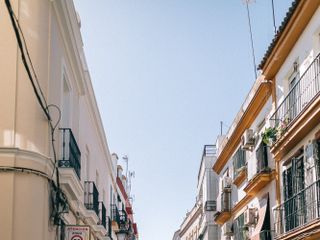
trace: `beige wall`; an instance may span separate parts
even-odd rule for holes
[[[97,171],[100,179],[98,187],[101,202],[105,191],[104,204],[109,212],[110,187],[116,189],[110,154],[86,64],[82,46],[82,41],[73,3],[71,0],[10,0],[21,25],[38,79],[48,104],[55,104],[62,110],[63,114],[68,113],[67,122],[64,114],[58,127],[70,127],[74,134],[82,154],[82,166],[88,164],[90,170],[88,176],[83,168],[81,182],[75,183],[81,192],[79,199],[73,201],[69,199],[71,208],[69,214],[64,215],[67,224],[85,223],[90,224],[85,216],[86,212],[83,208],[83,181],[88,180],[96,181]],[[0,168],[7,167],[6,172],[0,170],[0,239],[13,240],[28,239],[32,240],[55,239],[56,231],[54,226],[50,223],[49,188],[47,178],[51,178],[53,171],[53,157],[48,122],[37,101],[24,67],[21,60],[21,55],[17,47],[17,43],[7,10],[4,1],[0,1],[0,71],[2,75],[0,85]],[[64,111],[63,85],[66,78],[70,91],[70,104],[69,111]],[[55,135],[55,144],[59,160],[62,144],[60,134],[58,130]],[[7,168],[26,168],[41,172],[42,176],[31,173],[24,173],[13,171]],[[56,111],[52,107],[51,112],[54,124],[58,116]],[[90,155],[90,163],[85,163],[85,154],[89,149]],[[75,215],[76,210],[81,213],[78,219]]]

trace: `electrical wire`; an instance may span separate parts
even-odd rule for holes
[[[249,29],[251,44],[252,56],[253,64],[255,79],[257,79],[257,70],[255,56],[254,46],[252,30],[251,21],[250,13],[249,9],[249,5],[248,1],[250,0],[245,0],[246,8],[247,12],[247,16],[248,20]]]
[[[26,57],[24,51],[23,43],[20,36],[19,29],[15,20],[14,13],[11,5],[10,0],[5,0],[5,1],[7,8],[15,34],[19,48],[21,53],[22,61],[27,73],[32,86],[33,90],[40,105],[48,120],[49,122],[51,119],[49,113],[47,112],[47,108],[41,97],[41,95],[38,91],[32,76],[32,74],[28,65]]]
[[[58,117],[57,121],[53,126],[52,121],[50,121],[51,131],[51,142],[53,151],[54,159],[54,163],[55,167],[54,169],[51,177],[53,177],[56,169],[58,172],[58,168],[56,167],[57,161],[57,159],[55,147],[54,143],[55,141],[54,135],[55,131],[61,120],[61,112],[60,108],[56,105],[55,104],[51,104],[47,106],[48,112],[50,113],[49,109],[51,108],[55,108],[58,112]],[[58,173],[57,178],[57,182],[58,186],[60,184],[59,175]]]
[[[30,81],[38,102],[48,121],[50,127],[51,133],[51,143],[53,152],[54,162],[54,170],[50,180],[51,185],[51,189],[55,192],[55,196],[53,200],[54,201],[53,206],[55,206],[54,211],[54,223],[59,225],[63,220],[61,220],[61,212],[59,212],[60,205],[64,209],[68,208],[68,201],[66,196],[63,192],[60,187],[59,170],[56,164],[57,160],[56,151],[54,143],[55,140],[54,135],[56,129],[61,119],[61,111],[58,106],[52,104],[48,105],[40,85],[28,50],[26,41],[22,30],[18,20],[13,10],[11,5],[10,0],[4,0],[10,17],[11,22],[21,54],[22,61]],[[53,124],[51,115],[49,110],[52,106],[58,110],[59,116],[57,122]],[[57,187],[53,180],[53,176],[56,171],[56,175]],[[31,67],[31,71],[27,61],[27,59]]]
[[[272,4],[272,8],[273,18],[274,32],[275,36],[277,31],[276,29],[276,25],[275,12],[274,4],[274,0],[271,0]]]
[[[40,85],[29,53],[24,35],[18,20],[13,10],[11,5],[10,0],[5,0],[6,5],[8,10],[13,27],[16,37],[21,54],[22,60],[26,70],[36,96],[39,103],[42,109],[46,116],[50,126],[51,134],[51,140],[54,158],[55,168],[56,170],[56,164],[57,160],[55,147],[54,142],[55,141],[54,137],[54,133],[61,119],[61,112],[58,106],[52,104],[48,105]],[[49,107],[54,107],[58,110],[59,116],[58,120],[57,120],[56,124],[52,125],[52,119],[49,112]],[[31,71],[27,62],[26,54],[30,63],[33,74],[36,80],[36,84],[35,84]],[[59,187],[59,176],[57,173],[57,183]],[[39,88],[39,93],[38,91]]]
[[[40,86],[40,84],[38,80],[38,77],[34,68],[30,55],[28,50],[26,41],[22,30],[18,19],[14,12],[12,11],[13,16],[15,20],[19,31],[22,37],[23,43],[24,44],[26,53],[30,64],[31,65],[31,69],[35,79],[38,86],[39,91],[43,101],[44,101],[45,106],[48,106],[47,102],[43,92]]]

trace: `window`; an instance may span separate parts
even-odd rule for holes
[[[62,121],[63,127],[70,127],[70,113],[72,112],[71,109],[71,89],[67,78],[65,74],[63,74],[63,101],[61,117]]]
[[[283,203],[274,210],[280,214],[278,218],[279,220],[276,224],[276,229],[277,233],[281,233],[286,232],[309,223],[315,219],[320,217],[320,182],[319,145],[319,141],[317,140],[306,145],[304,149],[300,149],[293,157],[286,162],[285,169],[282,174],[283,190]]]
[[[270,171],[269,165],[268,162],[268,148],[267,144],[265,144],[262,140],[259,146],[256,151],[257,169],[257,173],[263,172]]]
[[[98,190],[99,192],[100,179],[98,170],[96,170],[96,181],[95,182]]]
[[[293,157],[287,168],[283,173],[283,193],[285,204],[284,202],[285,225],[285,230],[288,231],[300,225],[305,222],[305,208],[306,204],[305,193],[301,191],[305,188],[304,165],[304,156],[303,152],[297,156]]]
[[[234,175],[234,179],[237,178],[237,177],[242,170],[246,167],[246,154],[245,150],[244,150],[240,147],[237,151],[233,156],[233,161]]]
[[[229,178],[229,168],[228,168],[224,171],[223,176],[221,179],[221,189],[223,190],[225,186],[224,185],[224,178],[225,180],[228,176]]]
[[[83,177],[84,175],[83,180],[85,181],[90,179],[90,174],[89,176],[90,170],[90,152],[88,146],[86,146],[85,151],[85,152],[83,160],[83,166],[85,166],[81,169],[83,169]]]
[[[236,219],[235,220],[233,225],[234,239],[235,240],[245,240],[247,235],[248,228],[244,225],[244,214],[242,214]]]
[[[291,159],[291,162],[287,168],[283,173],[283,191],[284,199],[285,201],[292,197],[295,194],[299,192],[304,189],[304,168],[303,155],[303,151],[300,155]]]
[[[287,119],[283,119],[286,121],[290,121],[295,118],[298,112],[298,105],[299,107],[298,98],[300,93],[299,92],[299,88],[300,86],[298,82],[299,80],[298,63],[294,61],[293,72],[289,78],[288,80],[289,82],[289,93],[288,98],[289,96],[289,101],[286,118],[289,118]]]

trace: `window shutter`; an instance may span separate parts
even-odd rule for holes
[[[287,174],[287,170],[284,170],[282,177],[283,177],[283,192],[284,200],[287,200],[288,198],[288,188],[287,184],[288,184]]]
[[[292,167],[288,169],[287,172],[287,194],[288,198],[292,197],[293,195],[293,173],[292,175],[293,170]]]
[[[319,149],[320,147],[319,140],[314,140],[313,143],[313,154],[314,162],[316,169],[316,180],[320,179],[320,161],[319,152],[320,154]]]
[[[257,173],[261,172],[263,166],[262,165],[263,152],[262,149],[262,143],[261,143],[256,151],[256,155],[257,167]]]
[[[306,187],[311,185],[315,180],[317,175],[316,171],[315,160],[316,162],[316,157],[314,153],[316,148],[315,143],[313,142],[305,146],[304,157],[304,167],[305,185]]]

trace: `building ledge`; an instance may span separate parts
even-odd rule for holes
[[[320,239],[320,219],[318,218],[304,225],[300,226],[285,233],[278,235],[273,239],[277,240],[286,240],[299,239],[312,240],[316,240]]]
[[[105,235],[106,237],[107,231],[104,227],[105,226],[99,225],[93,225],[92,228],[96,235],[96,237],[100,238],[99,239],[104,237]]]
[[[216,223],[220,225],[222,225],[226,222],[231,218],[231,211],[222,211],[224,212],[220,212],[217,216],[216,214],[215,221]]]
[[[218,174],[219,174],[238,146],[240,142],[242,135],[247,128],[249,128],[267,101],[269,96],[271,95],[271,83],[265,80],[263,76],[257,77],[257,79],[249,93],[239,112],[235,118],[233,123],[229,130],[227,135],[225,139],[221,145],[222,150],[218,152],[220,152],[213,166],[213,170]]]
[[[244,189],[247,195],[255,195],[262,189],[267,185],[273,180],[275,175],[275,171],[273,169],[272,171],[266,172],[261,172],[257,174],[249,181],[247,185]]]
[[[235,179],[234,178],[233,184],[234,184],[238,187],[244,182],[247,177],[247,167],[242,167],[239,172]]]
[[[230,219],[231,217],[236,215],[242,208],[246,206],[253,197],[254,196],[247,195],[239,201],[232,209],[232,210],[228,212],[224,211],[225,212],[220,212],[215,218],[215,222],[220,225],[222,225]]]
[[[83,193],[83,189],[79,179],[75,172],[73,168],[59,168],[60,179],[60,183],[62,188],[67,195],[68,196],[73,200],[78,200],[82,199]]]
[[[233,216],[237,213],[250,202],[253,197],[254,196],[246,195],[245,197],[240,200],[240,201],[236,203],[232,210],[232,214]]]
[[[95,212],[96,211],[90,210],[86,209],[88,210],[84,211],[84,216],[90,225],[95,225],[99,222],[99,218]]]
[[[313,101],[310,102],[310,105],[305,108],[288,126],[285,133],[277,140],[270,150],[273,155],[275,160],[279,161],[295,146],[315,127],[319,124],[320,114],[320,95],[318,94]]]

